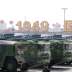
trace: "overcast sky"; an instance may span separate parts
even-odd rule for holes
[[[64,13],[62,9],[60,8],[68,8],[66,11],[66,19],[72,19],[72,0],[0,0],[0,19],[2,20],[3,19],[8,22],[10,20],[12,20],[16,22],[18,20],[22,20],[22,21],[26,20],[30,20],[32,22],[37,20],[42,21],[43,20],[47,20],[48,21],[50,25],[57,22],[61,24],[62,25],[63,25]]]

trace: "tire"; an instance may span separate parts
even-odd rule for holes
[[[17,62],[15,58],[13,57],[6,57],[4,65],[4,68],[8,70],[10,72],[17,72]]]
[[[44,67],[43,72],[49,72],[51,71],[47,68],[45,68]]]
[[[23,63],[22,66],[21,71],[23,72],[28,70],[29,64],[27,63]]]

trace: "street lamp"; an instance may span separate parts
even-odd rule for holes
[[[64,9],[64,32],[65,30],[65,22],[66,18],[65,20],[66,16],[65,18],[66,14],[66,10],[69,8],[62,8],[63,11]]]
[[[65,18],[66,14],[66,10],[69,8],[62,8],[63,11],[64,9],[64,22],[65,20],[66,16]]]

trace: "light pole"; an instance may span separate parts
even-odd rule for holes
[[[67,26],[65,26],[65,22],[66,18],[65,20],[66,16],[66,10],[69,8],[62,8],[63,11],[64,9],[64,24],[63,22],[64,26],[64,31],[66,31]]]
[[[66,16],[65,18],[66,14],[66,10],[69,8],[62,8],[63,11],[64,9],[64,22],[65,20]]]

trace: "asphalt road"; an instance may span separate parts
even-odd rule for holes
[[[72,72],[72,67],[68,66],[53,66],[53,67],[50,72]],[[42,72],[42,70],[36,69],[32,69],[30,70],[26,71],[28,72]]]
[[[72,72],[72,67],[70,66],[53,66],[50,72]],[[43,72],[42,69],[30,69],[26,72]],[[0,72],[2,72],[1,70]]]

